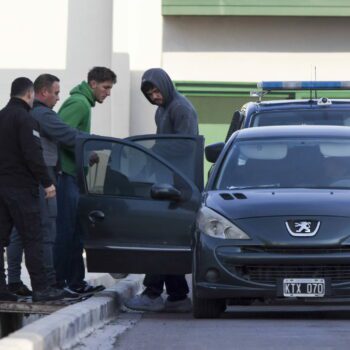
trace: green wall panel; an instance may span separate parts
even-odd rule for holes
[[[200,123],[199,126],[199,133],[205,137],[205,146],[208,145],[218,142],[223,142],[225,139],[229,126],[229,124],[204,124]],[[205,184],[206,182],[208,173],[212,164],[204,160],[204,174]]]
[[[344,0],[290,0],[162,0],[162,11],[163,15],[212,15],[247,16],[337,16],[350,16],[350,0]]]

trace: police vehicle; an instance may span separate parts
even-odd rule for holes
[[[234,113],[230,127],[225,141],[237,130],[244,128],[260,126],[287,125],[337,125],[350,126],[350,99],[334,99],[327,96],[331,90],[335,91],[340,90],[350,90],[350,81],[289,81],[285,82],[277,81],[266,81],[257,84],[258,90],[251,93],[251,95],[259,97],[258,102],[248,102],[239,110]],[[307,99],[263,101],[263,98],[271,92],[282,91],[295,91],[298,90],[310,90],[310,98]]]

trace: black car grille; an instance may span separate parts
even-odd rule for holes
[[[350,265],[302,265],[304,266],[296,265],[254,265],[236,266],[228,264],[225,264],[228,269],[233,273],[244,279],[249,281],[274,285],[279,278],[324,278],[328,277],[331,278],[332,283],[339,283],[350,282]]]
[[[304,248],[296,247],[288,247],[284,248],[278,247],[259,247],[252,246],[248,247],[241,247],[241,251],[245,253],[261,253],[284,254],[321,254],[344,253],[350,253],[350,247],[346,246],[342,247],[308,247],[310,248],[302,247]]]

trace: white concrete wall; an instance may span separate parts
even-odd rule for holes
[[[26,76],[34,80],[39,74],[48,73],[57,75],[61,80],[61,98],[62,102],[68,95],[69,90],[86,78],[89,69],[97,65],[110,67],[112,60],[112,40],[113,0],[29,0],[12,0],[1,6],[0,21],[0,106],[4,105],[9,97],[11,83],[16,77]],[[112,103],[111,99],[107,99],[104,104],[95,106],[92,113],[92,131],[99,134],[112,135],[111,109]],[[114,99],[114,90],[112,94]]]
[[[153,117],[155,108],[147,102],[140,91],[141,76],[146,69],[161,66],[162,48],[162,29],[161,0],[30,0],[11,0],[0,10],[0,94],[0,108],[8,101],[11,82],[17,77],[26,76],[33,80],[40,74],[49,73],[57,75],[61,80],[61,100],[54,109],[58,110],[60,105],[69,95],[70,89],[85,79],[89,69],[96,65],[111,67],[116,72],[118,81],[112,91],[112,95],[102,105],[97,104],[92,113],[92,133],[120,137],[125,137],[134,134],[153,133],[155,129]]]
[[[163,54],[163,66],[171,75],[173,79],[180,80],[207,81],[234,81],[245,82],[265,80],[308,80],[314,77],[314,67],[317,66],[317,80],[350,80],[350,71],[348,67],[350,59],[350,42],[348,34],[350,30],[350,22],[348,18],[280,17],[193,17],[181,16],[179,17],[164,17]]]
[[[130,76],[129,75],[130,93],[128,96],[124,93],[120,95],[123,100],[129,99],[129,112],[130,110],[129,129],[130,135],[155,133],[154,116],[155,107],[145,99],[140,90],[141,77],[144,71],[153,67],[160,67],[162,64],[161,60],[162,54],[162,29],[161,0],[114,0],[113,53],[118,56],[123,55],[124,59],[129,58],[129,62]],[[120,82],[122,87],[124,82]]]

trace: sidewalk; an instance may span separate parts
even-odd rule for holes
[[[130,275],[126,278],[118,280],[114,279],[107,273],[86,273],[86,280],[93,285],[103,284],[107,289],[86,300],[61,309],[51,314],[29,324],[19,330],[0,340],[0,350],[55,350],[68,349],[82,338],[113,318],[119,312],[123,299],[129,298],[133,296],[139,291],[143,275]],[[23,268],[22,278],[23,282],[30,286],[29,276]]]

